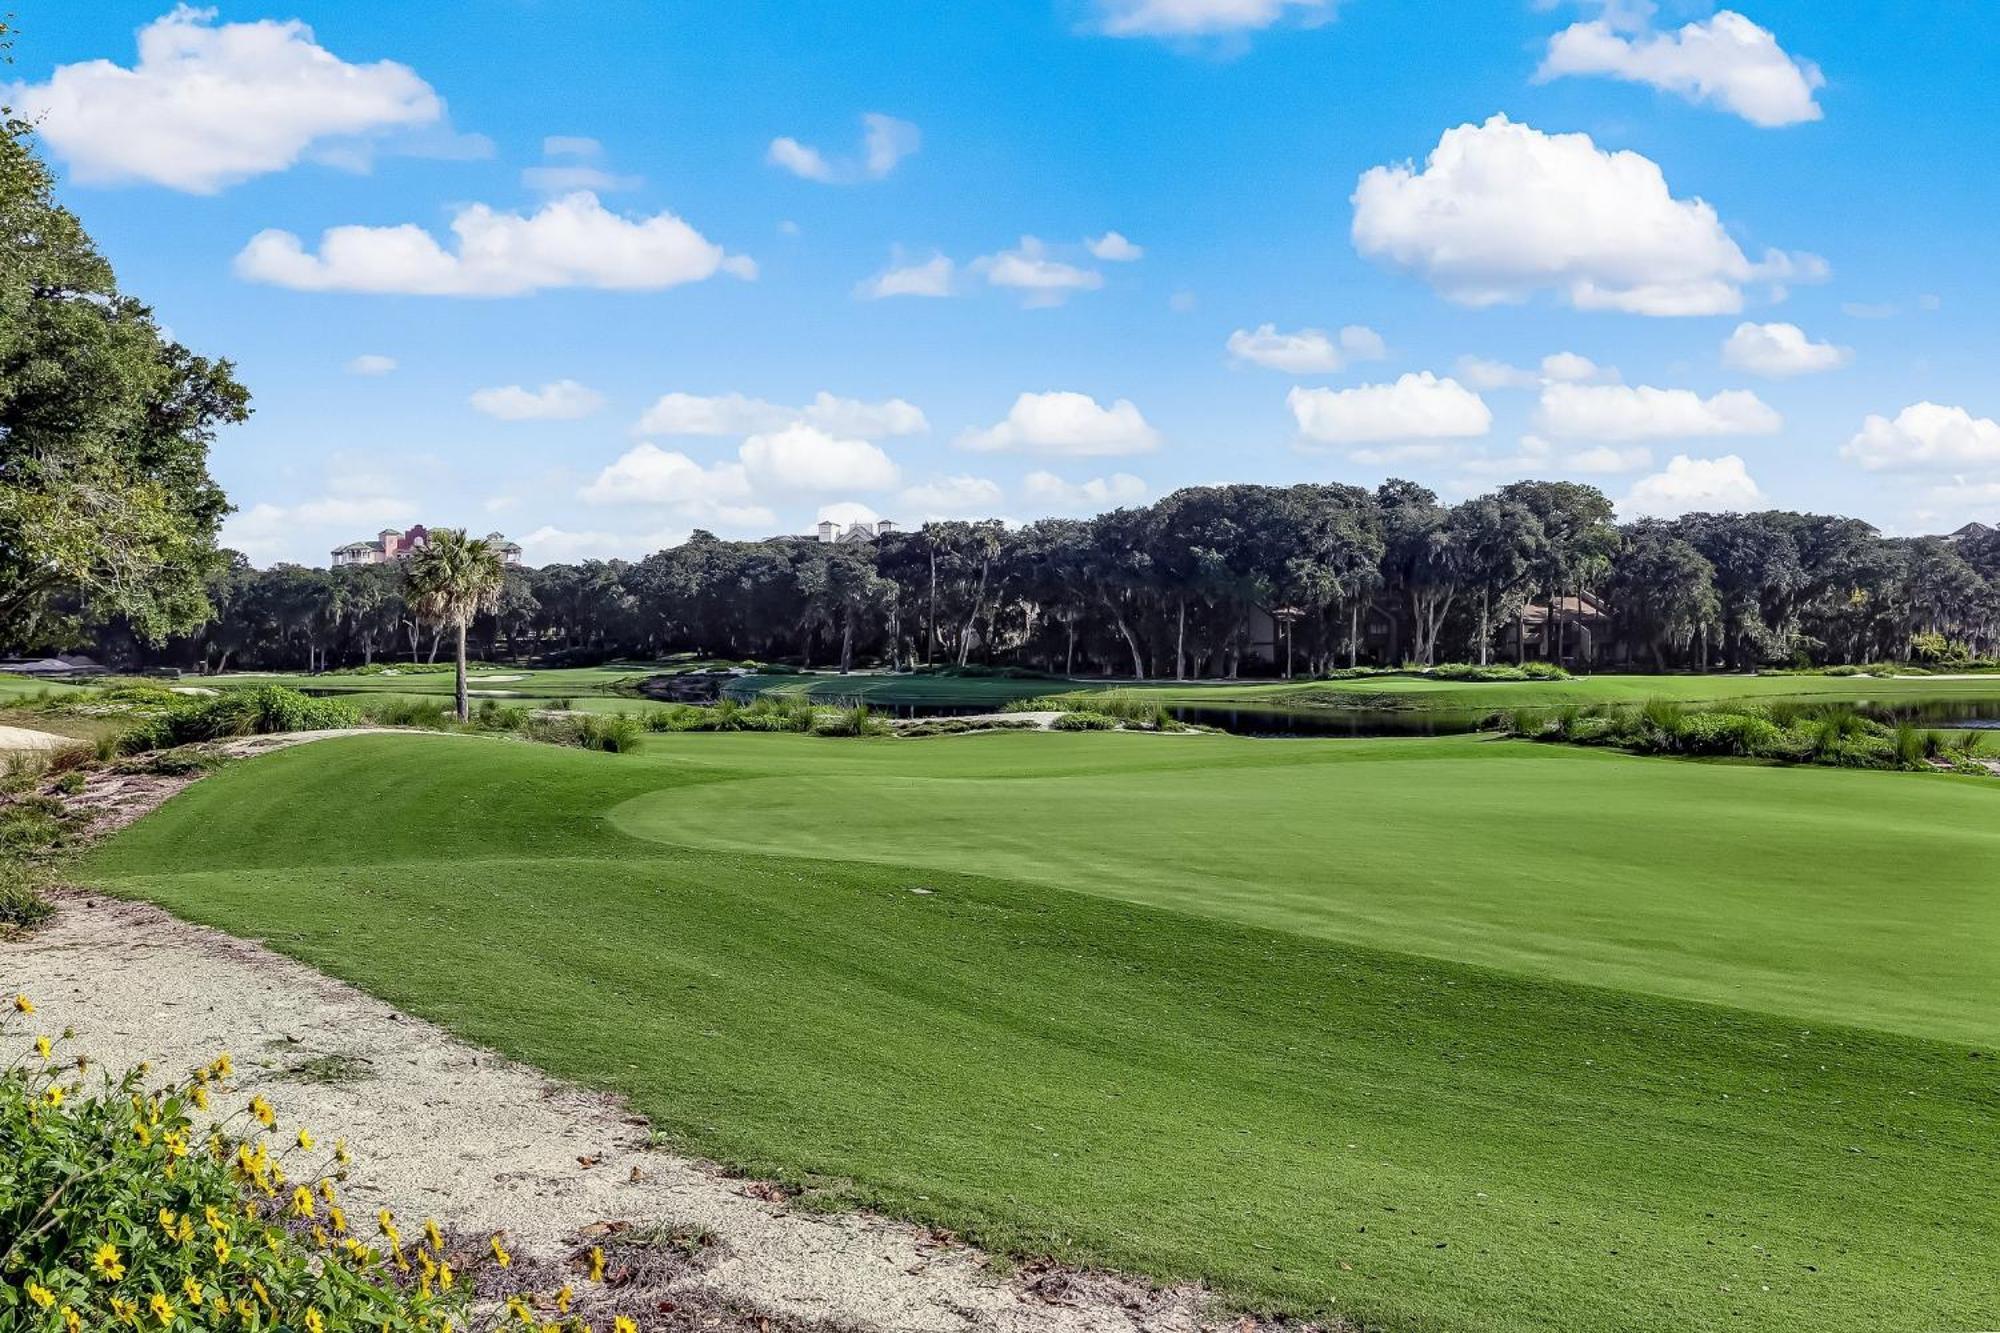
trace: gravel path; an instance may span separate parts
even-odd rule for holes
[[[1217,1326],[1197,1288],[1154,1290],[1122,1278],[1048,1270],[1002,1279],[983,1268],[983,1255],[907,1225],[864,1214],[820,1215],[791,1210],[770,1188],[726,1177],[710,1165],[648,1148],[645,1125],[616,1098],[567,1085],[472,1045],[262,946],[181,921],[151,906],[73,890],[51,923],[26,938],[0,942],[0,991],[33,996],[43,1031],[75,1027],[80,1048],[117,1067],[148,1058],[165,1071],[188,1069],[227,1048],[237,1058],[239,1098],[262,1091],[285,1122],[351,1140],[359,1158],[350,1211],[365,1215],[381,1205],[467,1232],[506,1231],[520,1252],[555,1262],[580,1230],[602,1220],[709,1228],[720,1240],[714,1263],[684,1280],[703,1295],[793,1321],[893,1333],[1192,1333]]]

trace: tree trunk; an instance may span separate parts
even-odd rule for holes
[[[1479,621],[1479,664],[1483,667],[1489,664],[1490,633],[1489,622],[1489,592],[1482,588],[1481,595]]]
[[[933,664],[933,650],[937,637],[937,558],[934,548],[929,555],[929,571],[930,577],[924,665],[929,666]]]
[[[1184,595],[1178,599],[1178,624],[1176,642],[1176,655],[1175,666],[1177,679],[1183,680],[1187,679],[1185,654],[1186,600]]]
[[[844,618],[839,674],[848,674],[851,669],[853,654],[854,626],[854,615],[851,608]]]
[[[455,696],[456,714],[461,722],[469,720],[469,703],[467,687],[467,663],[466,640],[467,634],[465,622],[461,619],[456,626]]]
[[[1122,612],[1114,609],[1114,615],[1117,627],[1127,643],[1132,657],[1134,678],[1141,680],[1147,679],[1139,642]]]
[[[1075,618],[1071,616],[1066,620],[1067,635],[1064,676],[1074,676],[1074,665],[1076,634]]]
[[[1348,669],[1356,669],[1358,662],[1359,613],[1360,609],[1358,601],[1350,605],[1350,615],[1348,639]]]

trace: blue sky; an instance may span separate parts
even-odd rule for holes
[[[1447,7],[1396,0],[1017,0],[1006,3],[870,3],[231,0],[211,10],[96,0],[22,7],[10,101],[39,115],[63,196],[180,340],[237,361],[258,411],[217,443],[213,468],[240,508],[226,536],[257,559],[323,560],[332,544],[417,520],[508,531],[538,560],[643,554],[701,525],[731,536],[805,530],[828,506],[897,518],[1088,512],[1202,482],[1419,479],[1452,499],[1525,475],[1597,483],[1629,514],[1769,505],[1855,513],[1899,534],[2000,519],[2000,270],[1990,250],[2000,179],[1983,161],[2000,94],[1989,75],[2000,32],[1979,0],[1917,5],[1598,3],[1510,0]]]

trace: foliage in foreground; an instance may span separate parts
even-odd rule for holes
[[[26,1333],[81,1333],[125,1327],[173,1333],[240,1328],[245,1333],[445,1333],[511,1327],[586,1333],[591,1324],[571,1310],[578,1290],[506,1295],[492,1311],[475,1306],[473,1273],[511,1265],[501,1236],[492,1236],[475,1252],[452,1246],[433,1220],[406,1237],[389,1211],[350,1220],[340,1200],[352,1161],[344,1140],[322,1146],[306,1127],[280,1129],[274,1109],[260,1095],[229,1111],[231,1058],[226,1052],[183,1079],[158,1085],[144,1063],[115,1076],[70,1050],[71,1033],[34,1035],[31,1050],[0,1074],[0,1326]],[[0,1020],[0,1035],[16,1036],[17,1021],[33,1018],[33,1002],[16,995]],[[602,1251],[585,1258],[589,1281],[603,1280]],[[619,1315],[607,1326],[614,1333],[638,1333],[631,1319]]]
[[[120,746],[128,753],[166,749],[193,743],[272,733],[350,728],[360,724],[356,709],[341,701],[315,698],[281,685],[261,685],[254,688],[229,690],[213,696],[169,696],[177,701],[164,711],[139,723],[124,734]]]
[[[1975,730],[1952,736],[1942,731],[1921,729],[1906,721],[1891,724],[1870,720],[1845,703],[1814,704],[1782,699],[1765,704],[1718,704],[1692,709],[1675,700],[1654,699],[1637,708],[1597,708],[1515,709],[1493,719],[1502,732],[1529,739],[1615,747],[1639,754],[1745,758],[1875,769],[1928,769],[1940,765],[1983,776],[1989,771],[1977,762],[1983,739]]]

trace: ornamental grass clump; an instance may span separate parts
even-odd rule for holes
[[[263,685],[248,689],[230,690],[211,697],[181,697],[174,707],[131,728],[121,740],[121,748],[129,754],[193,743],[261,734],[351,728],[360,725],[361,718],[353,707],[340,701],[312,697],[281,685]]]
[[[305,1127],[283,1125],[262,1095],[243,1099],[231,1089],[232,1061],[227,1052],[178,1081],[159,1082],[144,1063],[114,1076],[73,1050],[73,1033],[35,1033],[31,1000],[16,995],[0,1014],[0,1045],[26,1048],[0,1074],[0,1328],[25,1333],[89,1333],[128,1328],[160,1333],[236,1330],[254,1333],[491,1333],[505,1327],[593,1333],[574,1284],[549,1292],[515,1291],[477,1302],[469,1270],[505,1269],[512,1262],[499,1235],[484,1240],[482,1255],[451,1247],[434,1221],[403,1231],[392,1212],[349,1218],[341,1200],[352,1163],[345,1141],[323,1144]],[[631,1319],[619,1315],[594,1333],[638,1333]],[[602,1259],[594,1257],[576,1284],[603,1280]]]

